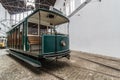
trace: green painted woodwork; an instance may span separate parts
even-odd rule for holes
[[[28,44],[27,31],[27,20],[25,20],[23,24],[24,24],[24,29],[23,27],[24,34],[24,38],[23,36],[24,39],[24,43],[22,44],[26,46],[24,46],[25,51],[28,51]]]
[[[42,54],[46,54],[59,53],[69,50],[69,40],[68,36],[64,35],[43,35],[42,40],[43,45],[42,43],[42,50],[43,48]],[[61,42],[64,41],[65,42],[65,46],[63,46]]]
[[[27,38],[27,33],[28,29],[27,31],[28,23],[27,18],[24,24],[25,26],[25,30],[26,34],[25,32],[26,41],[25,45],[26,49],[26,51],[28,51],[30,46],[29,45],[28,36]]]

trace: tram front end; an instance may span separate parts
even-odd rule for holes
[[[43,47],[42,45],[43,51],[44,52],[42,52],[45,57],[65,57],[69,58],[69,52],[70,54],[69,45],[69,37],[66,35],[61,35],[58,34],[54,35],[43,35],[43,45],[42,43]]]

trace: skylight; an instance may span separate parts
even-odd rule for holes
[[[27,7],[30,6],[35,8],[35,0],[26,0],[26,5]]]

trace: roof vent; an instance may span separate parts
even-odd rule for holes
[[[47,17],[48,18],[52,19],[53,17],[54,19],[54,15],[52,14],[48,14]]]

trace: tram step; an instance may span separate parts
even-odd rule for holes
[[[10,55],[11,54],[16,57],[31,65],[34,67],[41,67],[41,65],[40,61],[34,59],[27,56],[26,56],[14,51],[10,51]]]

